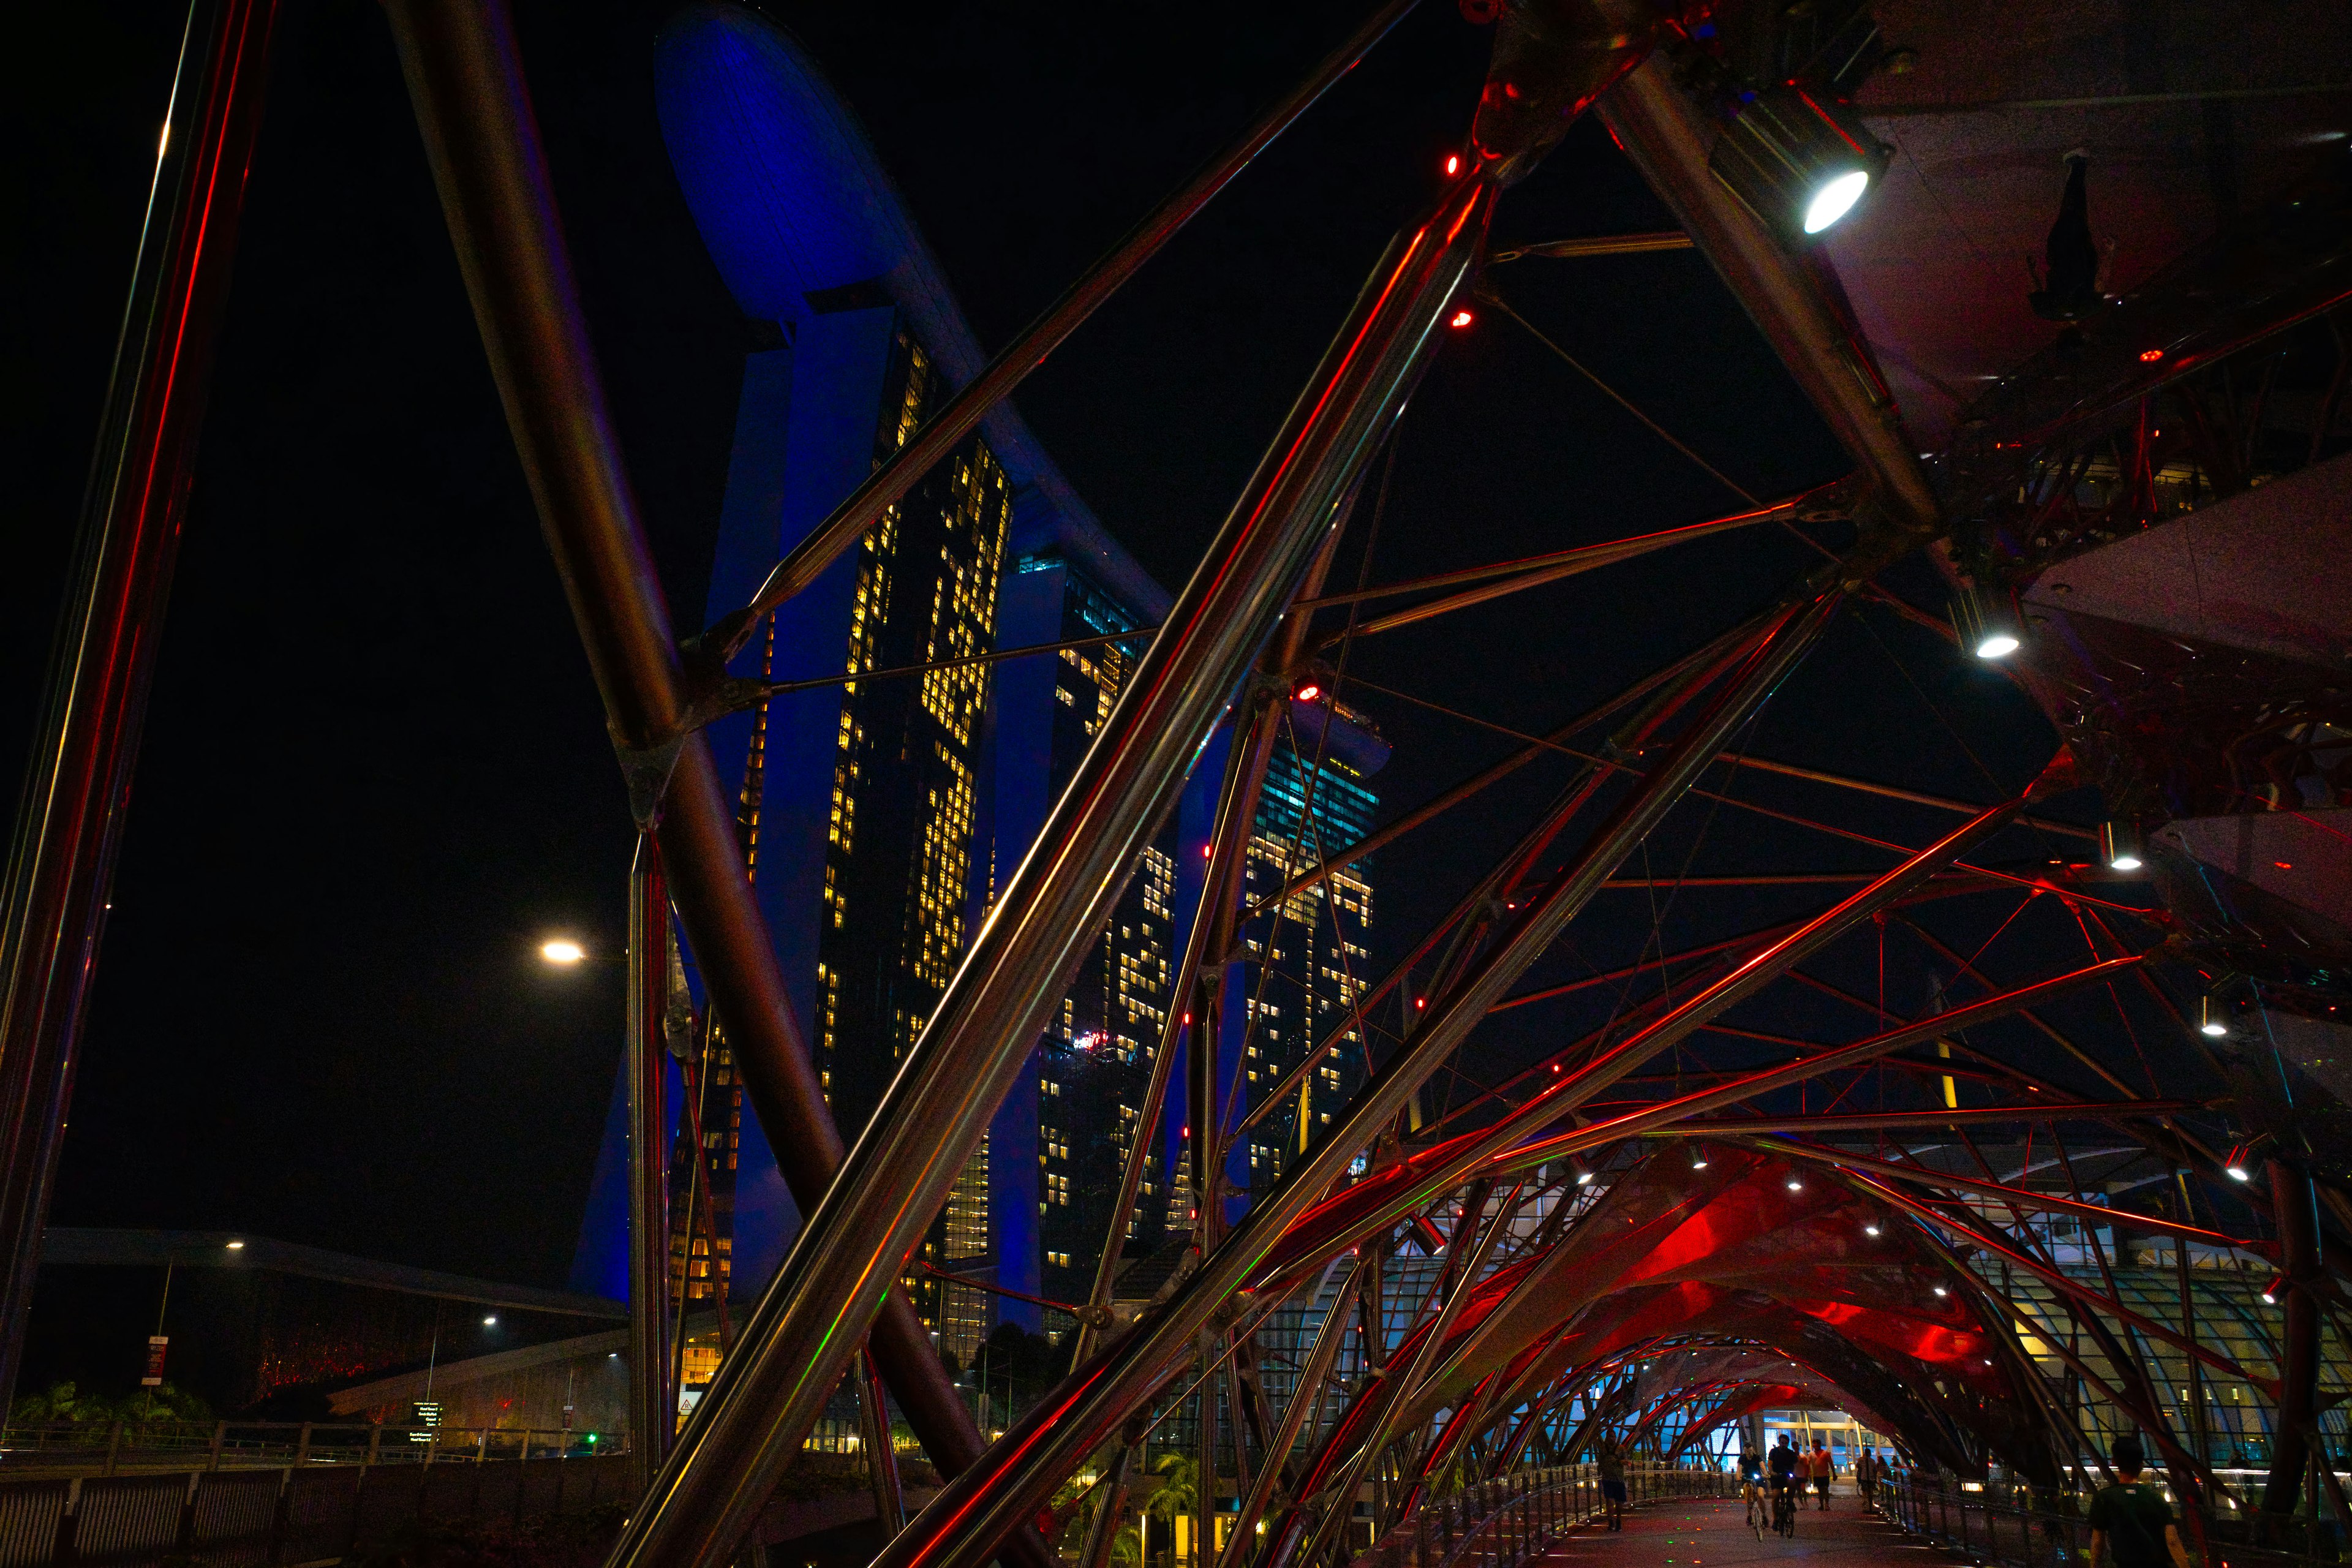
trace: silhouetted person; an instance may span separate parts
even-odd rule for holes
[[[2088,151],[2076,148],[2063,159],[2068,172],[2059,214],[2045,242],[2046,273],[2043,289],[2030,293],[2029,301],[2036,314],[2047,320],[2064,322],[2076,321],[2097,303],[2099,256],[2088,225],[2086,180]]]
[[[2141,1481],[2145,1453],[2137,1437],[2126,1436],[2116,1442],[2110,1458],[2118,1483],[2101,1489],[2094,1498],[2087,1521],[2091,1529],[2090,1568],[2189,1568],[2189,1561],[2176,1527],[2173,1511],[2159,1488]]]

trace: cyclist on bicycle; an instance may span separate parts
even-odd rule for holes
[[[1769,1523],[1769,1507],[1764,1488],[1763,1457],[1751,1447],[1743,1447],[1738,1462],[1738,1472],[1741,1481],[1741,1492],[1746,1503],[1748,1521],[1759,1533]]]
[[[1774,1527],[1785,1533],[1792,1533],[1796,1501],[1795,1490],[1801,1458],[1788,1433],[1783,1432],[1769,1455],[1768,1462],[1773,1496]]]

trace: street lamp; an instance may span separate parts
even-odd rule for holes
[[[584,948],[578,942],[566,938],[551,938],[543,942],[539,950],[544,961],[551,964],[568,966],[582,963],[587,956]]]

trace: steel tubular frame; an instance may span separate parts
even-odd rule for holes
[[[814,1206],[838,1169],[843,1151],[793,1013],[773,949],[742,871],[740,850],[708,745],[699,732],[677,733],[687,708],[680,661],[611,424],[505,0],[391,0],[385,6],[476,318],[541,520],[604,705],[636,813],[657,832],[671,894],[714,1009],[724,1020],[748,1093],[797,1201]],[[873,1326],[876,1354],[924,1447],[943,1473],[968,1464],[982,1444],[911,1308],[895,1293]]]
[[[1714,129],[1673,81],[1671,61],[1654,58],[1603,96],[1596,110],[1619,142],[1746,309],[1841,443],[1874,480],[1875,503],[1916,537],[1934,531],[1941,511],[1862,333],[1767,227],[1707,166]]]
[[[1321,1141],[1244,1217],[1151,1319],[1067,1380],[992,1447],[989,1458],[956,1479],[876,1563],[880,1568],[979,1568],[1005,1530],[1029,1514],[1077,1460],[1106,1439],[1127,1412],[1150,1396],[1190,1347],[1192,1335],[1223,1310],[1234,1293],[1255,1276],[1286,1229],[1342,1173],[1356,1152],[1377,1139],[1428,1075],[1454,1049],[1489,1006],[1549,945],[1638,841],[1665,814],[1717,748],[1749,717],[1815,642],[1840,595],[1835,589],[1773,616],[1727,689],[1551,883],[1457,985],[1432,1002],[1415,1030],[1364,1087]]]
[[[1118,706],[970,949],[929,1023],[824,1199],[813,1211],[734,1355],[722,1367],[644,1508],[631,1520],[613,1559],[614,1568],[649,1563],[707,1568],[728,1555],[820,1412],[847,1352],[992,1116],[1051,1005],[1129,876],[1135,855],[1172,805],[1192,758],[1295,593],[1360,469],[1409,395],[1446,310],[1482,248],[1496,188],[1473,178],[1448,190],[1424,224],[1392,246],[1274,447],[1126,688]],[[895,1554],[931,1541],[946,1493],[891,1544]],[[988,1553],[1034,1509],[1003,1519],[986,1542]]]
[[[258,135],[276,0],[192,0],[89,478],[83,499],[70,588],[52,653],[45,712],[32,749],[0,906],[0,1407],[12,1399],[48,1203],[161,636],[252,155]]]
[[[640,834],[630,881],[625,1073],[628,1087],[629,1189],[629,1402],[631,1446],[648,1484],[675,1424],[676,1405],[668,1380],[667,1289],[669,1250],[667,1139],[666,1110],[667,1055],[664,1029],[667,1004],[669,911],[657,843],[651,835]]]
[[[1426,1010],[1321,1140],[1227,1231],[1220,1180],[1216,995],[1240,921],[1270,910],[1386,838],[1337,854],[1254,905],[1241,895],[1257,796],[1313,613],[1417,585],[1316,596],[1367,460],[1388,435],[1478,262],[1501,183],[1525,170],[1556,129],[1482,158],[1389,250],[960,968],[905,1069],[845,1157],[801,1040],[698,726],[724,658],[844,549],[1397,22],[1414,0],[1392,0],[1015,340],[770,576],[756,597],[680,653],[655,579],[591,351],[504,0],[385,0],[457,256],[527,477],[602,696],[641,831],[630,890],[631,1426],[651,1474],[612,1568],[714,1568],[728,1558],[845,1376],[856,1377],[889,1539],[875,1568],[978,1568],[998,1552],[1045,1568],[1031,1521],[1063,1478],[1138,1415],[1197,1353],[1202,1525],[1214,1495],[1219,1367],[1244,1498],[1218,1568],[1236,1568],[1311,1416],[1360,1305],[1368,1366],[1387,1350],[1377,1329],[1381,1234],[1466,1184],[1465,1207],[1426,1315],[1328,1434],[1259,1554],[1260,1568],[1316,1567],[1369,1477],[1398,1520],[1457,1458],[1503,1469],[1520,1453],[1559,1393],[1594,1364],[1538,1365],[1553,1335],[1486,1373],[1424,1452],[1418,1400],[1458,1376],[1534,1275],[1449,1345],[1521,1200],[1516,1188],[1481,1225],[1492,1184],[1648,1135],[1718,1137],[1827,1164],[1907,1216],[1990,1301],[1983,1270],[1958,1260],[1939,1232],[2032,1273],[2058,1292],[2122,1381],[2105,1382],[2071,1348],[2054,1352],[2205,1475],[2163,1427],[2134,1331],[2182,1351],[2200,1365],[2268,1384],[2281,1406],[2265,1513],[2291,1513],[2317,1437],[2318,1298],[2326,1246],[2309,1175],[2277,1160],[2268,1169],[2288,1293],[2280,1377],[2265,1380],[1947,1211],[1975,1198],[2126,1224],[2210,1246],[2252,1248],[2217,1230],[1844,1153],[1769,1135],[1823,1120],[1695,1121],[1704,1113],[1990,1019],[2023,1014],[2120,1092],[2124,1086],[2026,1009],[2138,967],[2127,955],[1545,1137],[1602,1091],[2019,822],[2032,794],[1982,812],[1823,913],[1750,944],[1733,968],[1614,1042],[1597,1036],[1573,1075],[1548,1085],[1489,1126],[1408,1153],[1402,1110],[1722,752],[1822,635],[1843,600],[1937,521],[1936,506],[1865,345],[1833,299],[1706,169],[1706,122],[1631,35],[1612,40],[1593,81],[1612,131],[1706,252],[1873,482],[1864,542],[1749,628],[1741,628],[1383,830],[1391,838],[1644,695],[1649,708],[1625,731],[1648,743],[1716,693],[1640,771],[1601,757],[1412,957],[1342,1019],[1336,1037],[1450,935]],[[10,1384],[199,417],[275,0],[197,0],[86,512],[57,696],[13,856],[0,942],[0,1395]],[[894,1282],[1180,788],[1192,759],[1243,687],[1202,896],[1141,1126],[1157,1121],[1188,1012],[1196,1202],[1192,1270],[1127,1334],[1100,1342],[1145,1140],[1138,1137],[1068,1379],[985,1450]],[[674,1452],[662,1095],[672,900],[752,1098],[810,1217]],[[1477,584],[1349,626],[1364,636],[1643,552],[1790,514],[1801,500],[1652,536],[1425,580],[1426,589]],[[1248,1337],[1283,1291],[1356,1254],[1278,1421],[1255,1388]],[[1832,1119],[1836,1130],[2129,1118],[2193,1108],[2185,1100],[1973,1109]],[[903,1530],[883,1374],[950,1485]],[[1553,839],[1607,788],[1624,793],[1597,828],[1530,896]],[[1133,1437],[1119,1447],[1081,1568],[1107,1560]],[[1679,1385],[1639,1415],[1644,1432],[1731,1384]],[[2152,1150],[2211,1153],[2169,1125],[2135,1132]],[[2010,1373],[2051,1394],[2011,1339]],[[1964,1194],[1943,1209],[1889,1180]],[[1382,1465],[1393,1438],[1406,1443],[1394,1492]],[[1338,1489],[1320,1520],[1304,1518],[1318,1484]],[[1559,1240],[1549,1222],[1509,1268]],[[1350,1159],[1377,1151],[1363,1183],[1343,1182]]]

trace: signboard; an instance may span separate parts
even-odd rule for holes
[[[415,1443],[430,1443],[435,1436],[431,1428],[436,1428],[441,1421],[442,1406],[438,1401],[412,1402],[412,1422],[426,1430],[412,1430],[409,1434],[409,1440]]]
[[[141,1385],[147,1387],[160,1386],[164,1381],[163,1376],[169,1336],[158,1334],[148,1337],[144,1376],[141,1380]]]

